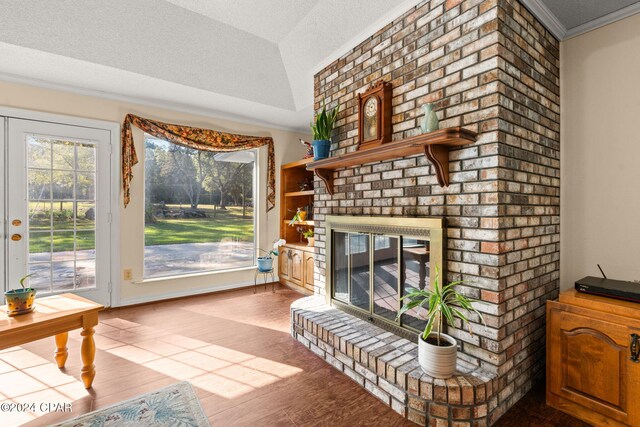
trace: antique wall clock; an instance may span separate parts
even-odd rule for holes
[[[369,87],[367,91],[358,95],[359,106],[358,113],[358,128],[359,142],[358,150],[373,148],[391,140],[391,106],[392,86],[390,82],[380,81]]]

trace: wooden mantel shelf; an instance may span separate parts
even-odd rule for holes
[[[404,157],[420,153],[424,153],[434,167],[439,185],[444,187],[449,185],[449,148],[469,144],[476,142],[477,133],[460,127],[452,127],[384,144],[371,148],[324,159],[309,163],[307,169],[312,170],[325,184],[328,193],[334,195],[333,180],[333,170],[369,163]]]

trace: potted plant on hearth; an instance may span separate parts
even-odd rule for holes
[[[266,253],[267,255],[257,258],[257,267],[260,272],[270,272],[273,267],[273,259],[271,255],[279,256],[279,247],[285,244],[287,242],[283,239],[280,239],[274,242],[272,250],[268,251],[268,252],[261,249],[261,251]]]
[[[18,281],[22,289],[15,289],[4,292],[4,296],[7,303],[7,315],[12,316],[28,313],[34,310],[34,302],[36,293],[36,289],[29,287],[25,287],[24,281],[33,274],[30,274],[23,277]]]
[[[314,160],[319,160],[329,157],[332,130],[336,121],[340,105],[339,104],[331,111],[327,112],[325,104],[323,100],[322,108],[320,112],[315,116],[315,120],[311,122],[311,127],[313,135],[313,148]]]
[[[436,275],[433,289],[423,289],[409,288],[409,293],[402,297],[401,301],[405,301],[398,314],[397,319],[409,310],[416,308],[426,310],[426,314],[422,316],[427,322],[424,330],[418,337],[418,361],[423,371],[435,378],[450,378],[456,370],[457,358],[457,344],[454,338],[442,332],[443,328],[443,317],[451,327],[456,317],[469,326],[469,333],[472,333],[468,318],[471,312],[476,313],[484,324],[483,316],[472,306],[472,300],[456,291],[455,286],[464,283],[460,281],[454,281],[442,287],[439,282],[439,273],[436,265],[435,271]]]

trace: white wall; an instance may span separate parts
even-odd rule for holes
[[[305,150],[298,141],[298,137],[309,138],[309,136],[282,130],[218,119],[89,96],[80,95],[25,85],[0,81],[0,106],[11,107],[122,123],[127,112],[164,121],[237,133],[273,137],[275,145],[276,166],[278,170],[281,164],[302,158]],[[253,283],[254,271],[249,270],[201,275],[176,279],[157,280],[139,283],[143,278],[144,217],[143,170],[144,161],[143,132],[134,127],[134,136],[139,162],[133,169],[134,176],[131,189],[132,203],[124,210],[121,195],[119,204],[120,220],[120,269],[131,268],[133,273],[133,281],[123,281],[121,275],[112,279],[120,301],[113,301],[114,305],[136,303],[161,298],[235,287]],[[266,148],[260,148],[258,167],[260,179],[257,197],[258,229],[258,246],[267,250],[279,234],[279,189],[276,207],[266,214],[266,184],[267,162]],[[279,172],[276,177],[279,186]]]
[[[636,15],[566,41],[561,44],[561,289],[571,288],[576,280],[588,275],[600,276],[596,263],[600,263],[608,277],[623,280],[640,280],[640,15]]]

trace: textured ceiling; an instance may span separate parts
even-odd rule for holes
[[[290,129],[306,130],[313,111],[313,74],[421,1],[419,0],[57,0],[0,0],[0,79],[23,82],[116,99],[120,99]],[[533,10],[540,5],[553,22],[561,21],[565,29],[636,3],[628,0],[520,0]]]
[[[318,4],[318,0],[206,0],[166,0],[171,3],[220,22],[227,24],[275,43],[279,43],[313,7]]]
[[[635,0],[541,0],[564,26],[568,30],[569,30],[606,15],[624,8],[639,1]]]
[[[416,4],[421,0],[202,0],[0,0],[0,79],[25,82],[118,99],[123,99],[290,129],[307,130],[313,103],[313,76],[316,71]]]

